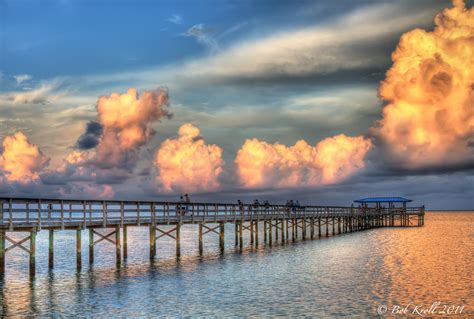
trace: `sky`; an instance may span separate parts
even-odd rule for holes
[[[403,196],[431,209],[474,209],[474,12],[472,1],[302,1],[235,1],[55,0],[48,1],[0,0],[0,197],[95,198],[177,200],[182,193],[189,193],[194,201],[251,201],[256,198],[276,203],[299,199],[302,204],[349,205],[354,199],[371,196]]]

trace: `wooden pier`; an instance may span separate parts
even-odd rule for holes
[[[385,208],[316,206],[290,207],[283,205],[267,205],[212,203],[192,203],[186,204],[175,202],[78,200],[10,198],[0,198],[0,275],[5,273],[5,259],[8,252],[16,248],[21,249],[29,254],[29,267],[31,275],[35,273],[36,241],[37,232],[47,230],[49,234],[48,267],[54,268],[54,230],[70,230],[76,232],[76,252],[77,268],[82,269],[82,232],[87,229],[89,236],[89,253],[88,260],[91,265],[94,261],[94,247],[101,242],[115,245],[117,267],[127,256],[127,226],[141,226],[149,228],[149,257],[155,259],[158,239],[165,237],[172,238],[176,243],[176,257],[181,255],[180,237],[182,224],[197,224],[199,229],[198,242],[199,253],[203,253],[204,235],[213,234],[218,238],[221,252],[224,251],[225,223],[235,224],[235,246],[242,250],[244,243],[244,232],[249,234],[250,245],[260,245],[263,236],[263,243],[269,245],[278,242],[285,243],[291,241],[311,239],[381,227],[407,227],[424,225],[424,207]],[[13,232],[25,232],[30,235],[16,241],[9,234]],[[101,228],[109,230],[105,235],[97,230]],[[259,226],[263,224],[263,234],[259,234]]]

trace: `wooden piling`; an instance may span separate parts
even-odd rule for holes
[[[301,221],[302,227],[302,239],[305,240],[306,240],[306,220],[304,217]]]
[[[48,266],[51,270],[54,266],[54,231],[55,230],[51,229],[49,231],[49,240],[48,259]]]
[[[280,225],[281,237],[281,241],[284,245],[285,241],[285,230],[284,223],[285,225],[285,221],[283,218],[280,221]]]
[[[258,221],[259,220],[255,221],[255,227],[254,225],[255,233],[255,243],[258,247],[259,241],[259,227],[258,229],[259,225]]]
[[[126,260],[128,256],[128,240],[127,227],[125,224],[123,227],[123,256],[124,260]]]
[[[296,230],[295,219],[293,219],[295,218],[291,219],[291,239],[294,243],[296,240],[296,232],[295,234]]]
[[[314,218],[311,218],[310,221],[310,238],[313,239],[314,239],[314,227],[315,225]]]
[[[269,242],[268,240],[269,245],[272,245],[273,231],[273,219],[271,219],[269,223],[269,231],[268,229]]]
[[[89,230],[89,264],[93,264],[94,260],[94,235],[93,230],[91,227]]]
[[[116,225],[115,229],[115,237],[116,255],[116,262],[117,266],[120,266],[121,264],[121,249],[120,230],[120,225]]]
[[[239,224],[239,247],[241,251],[243,247],[243,221],[240,221]]]
[[[220,222],[220,230],[219,239],[220,249],[221,253],[223,253],[225,248],[225,241],[224,243],[225,237],[225,226],[224,222]]]
[[[253,220],[251,220],[250,223],[249,227],[250,233],[250,242],[252,246],[254,243],[254,227]]]
[[[33,275],[35,274],[35,268],[36,264],[35,260],[36,256],[36,236],[37,232],[36,228],[33,228],[30,233],[30,249],[29,268],[30,274]]]
[[[238,234],[239,232],[238,223],[239,222],[235,221],[235,245],[237,248],[239,241]]]
[[[332,235],[334,236],[336,234],[335,229],[335,218],[333,215],[332,220]]]
[[[0,230],[0,276],[4,276],[3,275],[5,272],[5,257],[6,249],[5,230]]]
[[[264,228],[263,227],[264,234],[264,243],[267,243],[267,222],[268,221],[264,220],[264,226],[263,224]]]
[[[150,232],[149,237],[149,242],[150,248],[149,246],[150,251],[149,253],[150,259],[154,259],[156,255],[156,229],[154,225],[150,225],[149,232]]]
[[[81,255],[82,249],[82,231],[81,229],[77,229],[76,232],[76,262],[77,270],[80,270],[82,267],[82,253]]]
[[[176,255],[178,259],[181,255],[180,235],[180,233],[181,223],[178,223],[176,226]]]
[[[320,239],[322,235],[321,230],[321,217],[318,217],[318,236]]]
[[[199,222],[198,240],[199,252],[200,255],[204,254],[203,253],[203,227],[202,222]],[[237,239],[236,241],[236,246],[237,244]],[[237,234],[236,235],[237,237]]]
[[[329,235],[329,217],[326,217],[326,237],[330,236]]]

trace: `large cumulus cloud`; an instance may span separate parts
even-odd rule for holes
[[[197,192],[208,191],[213,191],[219,188],[220,184],[218,179],[223,171],[222,149],[218,146],[213,144],[206,144],[200,134],[200,130],[192,124],[188,123],[181,126],[178,133],[179,137],[176,139],[167,139],[161,145],[156,155],[155,164],[159,171],[157,179],[161,189],[166,192],[177,191]]]
[[[431,32],[420,29],[416,29],[404,34],[392,56],[394,62],[379,90],[380,97],[388,103],[383,110],[383,117],[373,131],[389,161],[393,165],[409,169],[417,169],[429,167],[463,165],[474,162],[474,8],[466,9],[462,1],[456,0],[453,8],[446,9],[435,18],[435,30]]]

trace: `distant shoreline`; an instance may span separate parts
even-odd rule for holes
[[[472,210],[461,210],[463,209],[456,210],[450,209],[452,210],[428,210],[427,208],[426,212],[465,212],[474,213],[474,210],[470,209]]]

